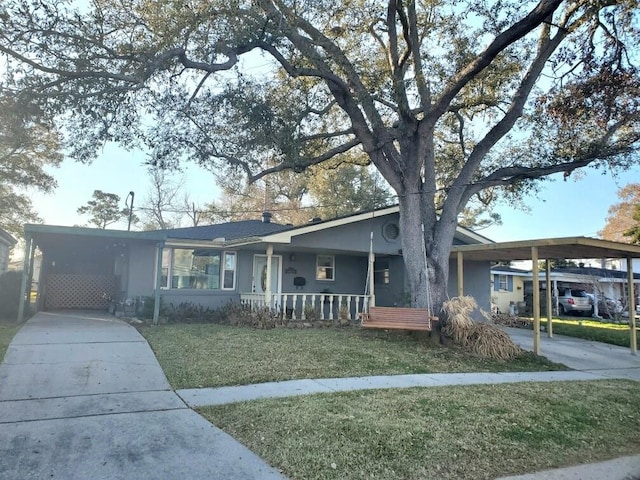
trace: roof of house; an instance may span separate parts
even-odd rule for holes
[[[628,274],[626,271],[609,269],[592,267],[584,267],[574,267],[558,268],[552,269],[552,273],[565,274],[586,275],[586,276],[602,278],[611,278],[627,280]],[[640,274],[634,274],[634,279],[640,279]]]
[[[499,265],[495,265],[491,267],[491,272],[499,272],[505,274],[510,274],[519,276],[521,275],[525,276],[530,274],[531,272],[528,270],[519,269],[507,266]]]
[[[233,242],[240,245],[243,239],[247,239],[247,243],[255,242],[258,237],[263,237],[259,240],[277,243],[290,243],[293,237],[310,233],[334,227],[365,221],[370,219],[399,213],[399,205],[393,205],[387,207],[371,210],[362,211],[326,220],[322,220],[312,221],[308,224],[293,226],[281,226],[283,230],[275,230],[270,234],[264,234],[256,233],[237,238],[240,242]],[[491,240],[465,227],[458,225],[456,236],[459,241],[463,241],[469,243],[493,243]]]
[[[39,246],[52,242],[61,235],[66,236],[129,240],[148,241],[168,241],[173,244],[213,243],[222,246],[239,246],[263,242],[280,243],[290,243],[293,237],[344,225],[351,224],[374,218],[398,213],[400,208],[396,205],[379,209],[359,212],[323,221],[319,220],[297,226],[280,224],[262,220],[248,220],[201,226],[149,231],[136,231],[106,230],[83,227],[75,227],[29,224],[25,224],[25,231],[29,236],[37,235]],[[458,241],[473,243],[488,243],[492,241],[467,228],[458,226],[456,237]]]
[[[4,243],[11,246],[15,245],[17,242],[10,234],[1,228],[0,229],[0,242]]]
[[[234,240],[244,238],[268,235],[296,228],[290,225],[285,225],[269,222],[264,222],[260,220],[246,220],[219,224],[209,225],[194,227],[188,227],[162,230],[169,238],[189,240],[212,240],[219,239],[222,241]]]

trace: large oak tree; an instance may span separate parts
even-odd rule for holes
[[[412,305],[425,305],[429,287],[436,307],[445,299],[450,251],[459,215],[473,199],[486,203],[535,189],[536,180],[552,174],[587,167],[624,169],[637,160],[639,107],[637,6],[634,0],[446,1],[434,0],[94,0],[77,12],[62,1],[8,0],[0,10],[0,47],[10,68],[6,85],[65,123],[74,157],[88,162],[102,143],[113,139],[126,146],[143,145],[150,149],[154,163],[166,167],[189,158],[218,171],[227,168],[256,180],[279,170],[301,171],[344,154],[364,153],[392,187],[398,198],[404,255]],[[426,247],[428,268],[423,260],[423,243]]]
[[[33,206],[30,193],[36,190],[47,193],[52,191],[56,185],[55,180],[46,167],[57,167],[62,159],[59,149],[59,138],[56,131],[40,121],[38,112],[17,104],[15,98],[7,92],[0,90],[0,227],[19,238],[23,236],[23,224],[27,222],[36,222],[41,221]]]

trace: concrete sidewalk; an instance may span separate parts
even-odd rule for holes
[[[48,314],[39,313],[27,322],[15,336],[0,367],[0,480],[13,480],[54,478],[63,479],[205,479],[218,478],[243,480],[256,479],[284,479],[282,475],[241,444],[190,409],[172,391],[146,340],[132,327],[111,317]]]

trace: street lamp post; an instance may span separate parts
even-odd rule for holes
[[[131,224],[132,220],[133,211],[134,197],[135,195],[133,191],[130,191],[125,200],[125,204],[127,205],[128,209],[128,226],[127,230],[130,231]],[[131,201],[130,206],[127,202],[130,197]]]

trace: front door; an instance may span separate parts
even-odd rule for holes
[[[267,255],[254,255],[253,272],[252,292],[257,293],[263,293],[266,291]],[[281,293],[281,274],[280,270],[281,260],[281,256],[271,256],[271,294]]]

